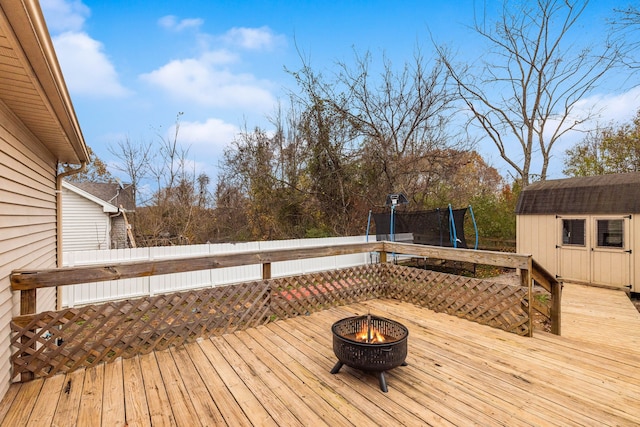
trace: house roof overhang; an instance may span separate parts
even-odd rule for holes
[[[35,0],[0,0],[0,102],[4,103],[42,144],[62,163],[77,164],[88,162],[89,158],[87,149],[55,52],[39,3]]]

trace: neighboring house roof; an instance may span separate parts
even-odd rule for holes
[[[542,181],[531,184],[521,192],[516,209],[516,214],[625,214],[640,213],[640,172],[634,173],[615,174]]]
[[[81,189],[74,185],[68,182],[64,181],[62,183],[63,188],[73,192],[103,207],[103,212],[108,213],[115,213],[119,211],[118,207],[101,199],[90,193]]]
[[[117,207],[122,206],[127,212],[131,212],[135,211],[135,200],[132,184],[108,183],[86,182],[74,182],[73,185],[94,196]]]
[[[29,0],[0,0],[0,37],[3,41],[0,59],[0,99],[41,142],[63,163],[79,164],[88,161],[89,157],[85,143],[43,16],[37,1]]]

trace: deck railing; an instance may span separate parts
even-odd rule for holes
[[[165,348],[208,334],[229,332],[238,328],[254,326],[280,318],[303,314],[332,306],[369,298],[384,297],[399,299],[524,335],[532,335],[532,312],[535,307],[532,292],[533,280],[551,289],[552,305],[549,311],[553,329],[559,334],[559,284],[527,255],[435,247],[387,242],[374,242],[207,256],[201,257],[29,271],[14,271],[11,276],[12,288],[21,292],[21,315],[12,320],[12,343],[17,350],[12,356],[15,372],[21,373],[23,380],[92,365],[118,357]],[[237,266],[251,264],[262,264],[262,281],[176,293],[36,314],[37,289],[51,287]],[[486,264],[520,270],[520,287],[386,264],[387,253]],[[271,264],[277,262],[366,252],[379,252],[382,269],[373,265],[286,278],[271,279]]]
[[[111,281],[106,284],[98,282],[63,287],[58,298],[58,308],[71,307],[117,300],[147,296],[250,281],[261,279],[262,272],[261,265],[244,265],[231,268],[205,270]],[[139,262],[189,257],[197,257],[221,254],[256,251],[267,251],[319,246],[327,246],[367,242],[367,235],[326,238],[315,238],[226,243],[211,243],[194,245],[150,247],[102,250],[64,251],[62,267],[72,267],[88,265],[105,265],[124,262]],[[374,254],[362,253],[280,262],[272,266],[272,277],[282,277],[368,264],[372,262],[371,257]]]

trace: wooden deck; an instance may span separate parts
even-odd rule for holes
[[[611,351],[625,351],[634,353],[640,358],[640,314],[624,292],[572,284],[565,284],[563,289],[562,324],[562,336],[566,338],[582,340],[605,347],[613,347]]]
[[[388,425],[529,426],[640,425],[640,356],[633,349],[640,332],[640,316],[626,309],[634,307],[614,291],[568,286],[564,288],[563,337],[537,332],[533,338],[522,337],[392,300],[377,300],[337,308],[175,348],[47,379],[14,385],[0,404],[2,426],[143,425],[204,425],[309,426]],[[336,376],[329,373],[336,360],[331,347],[330,324],[344,317],[369,312],[403,322],[410,330],[408,365],[387,372],[388,394],[380,391],[376,377],[344,367]]]

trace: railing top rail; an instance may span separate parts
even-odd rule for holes
[[[552,292],[552,288],[559,285],[560,283],[556,277],[555,277],[542,266],[538,261],[532,260],[532,275],[534,280],[549,292]]]
[[[432,258],[438,258],[450,260],[506,267],[511,268],[530,269],[530,265],[531,255],[527,255],[492,251],[452,248],[391,242],[384,242],[384,251],[390,252],[413,255]]]
[[[313,258],[371,252],[385,252],[500,266],[511,268],[529,269],[531,256],[517,254],[487,251],[458,249],[389,242],[368,242],[333,245],[314,246],[299,248],[240,252],[191,257],[175,258],[146,261],[114,263],[88,266],[65,267],[45,270],[14,270],[11,275],[11,285],[13,290],[23,290],[115,280],[220,268]]]
[[[14,270],[11,275],[12,290],[24,290],[105,281],[143,277],[167,274],[256,264],[260,264],[320,257],[342,255],[357,253],[382,251],[384,247],[384,242],[365,243],[342,244],[327,246],[314,246],[299,248],[237,252],[225,254],[216,254],[200,256],[171,258],[148,261],[125,262],[40,270]]]

